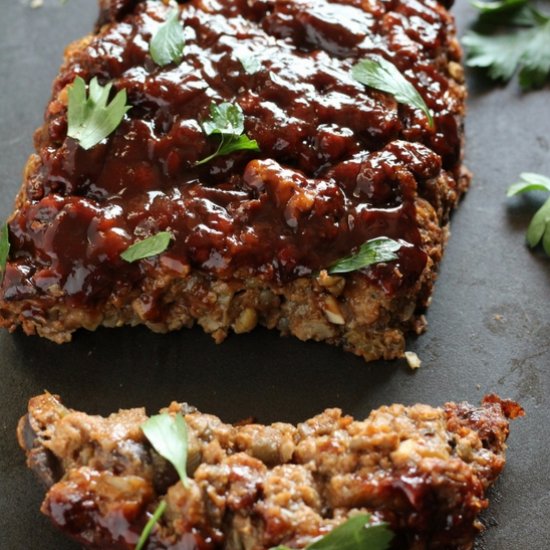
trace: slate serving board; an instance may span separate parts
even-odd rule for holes
[[[365,417],[373,407],[392,402],[441,404],[447,400],[479,401],[488,391],[519,400],[528,416],[513,424],[505,473],[490,493],[491,507],[482,519],[489,527],[476,543],[479,550],[522,549],[545,550],[550,539],[550,462],[546,451],[550,446],[548,411],[550,404],[550,260],[524,247],[524,230],[542,198],[505,200],[505,189],[524,170],[550,174],[550,89],[522,95],[515,83],[497,89],[477,74],[469,74],[470,94],[467,128],[467,164],[475,175],[472,189],[453,218],[452,234],[428,317],[429,331],[408,345],[418,353],[424,364],[415,374],[401,361],[365,364],[358,358],[326,345],[288,340],[262,329],[241,337],[231,337],[219,347],[198,329],[157,336],[142,328],[78,333],[72,344],[59,346],[38,338],[0,331],[0,547],[4,550],[74,550],[79,547],[54,531],[38,511],[44,491],[26,468],[15,438],[16,421],[25,411],[28,398],[47,389],[62,396],[68,406],[103,415],[121,408],[145,405],[150,413],[174,400],[187,401],[230,422],[252,416],[263,422],[304,420],[327,407],[338,406],[357,417]],[[42,115],[65,45],[92,30],[97,8],[94,0],[72,0],[63,7],[58,0],[45,0],[42,9],[32,9],[21,0],[3,1],[0,22],[0,219],[7,218],[20,183],[20,174],[31,148],[33,130],[41,123]],[[476,15],[464,0],[454,7],[462,34]]]

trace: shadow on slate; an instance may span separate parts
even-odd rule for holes
[[[283,339],[275,332],[260,328],[250,334],[229,337],[223,344],[217,345],[199,328],[157,336],[143,327],[117,329],[100,329],[95,333],[79,332],[71,344],[60,346],[38,338],[29,338],[19,333],[13,336],[15,349],[20,361],[20,375],[34,386],[61,395],[68,406],[96,414],[107,414],[121,408],[147,405],[148,412],[155,412],[172,400],[186,401],[203,411],[218,415],[227,421],[238,421],[252,414],[259,422],[292,421],[308,418],[326,407],[341,406],[347,411],[353,411],[368,393],[377,394],[381,385],[387,383],[397,372],[397,368],[386,368],[376,363],[365,365],[363,361],[336,348],[313,342],[302,343],[294,339]]]

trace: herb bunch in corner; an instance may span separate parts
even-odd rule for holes
[[[467,65],[471,67],[485,68],[490,79],[508,82],[517,71],[521,88],[525,91],[541,87],[547,82],[550,75],[550,15],[539,10],[536,4],[529,0],[497,0],[491,1],[473,0],[472,5],[479,10],[480,14],[473,30],[464,35],[463,42],[467,49]]]

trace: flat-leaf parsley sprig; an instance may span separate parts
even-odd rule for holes
[[[163,231],[156,234],[139,241],[138,241],[131,245],[124,251],[121,254],[122,259],[130,263],[155,256],[165,251],[168,247],[173,236],[169,231]]]
[[[541,243],[546,254],[550,256],[550,198],[548,198],[541,208],[535,214],[531,221],[527,231],[526,238],[528,244],[532,249]],[[523,173],[519,175],[521,181],[510,186],[507,193],[509,197],[532,191],[546,191],[550,192],[550,179],[542,175],[534,173]]]
[[[151,39],[149,48],[150,54],[155,63],[160,66],[164,66],[173,63],[178,63],[182,60],[185,43],[185,33],[182,25],[179,19],[179,10],[177,4],[168,14],[166,20],[158,29]]]
[[[186,469],[188,440],[188,429],[184,417],[179,413],[174,416],[166,413],[150,417],[141,427],[143,432],[153,447],[159,454],[173,465],[184,485],[188,484]]]
[[[485,68],[489,77],[496,80],[509,81],[519,69],[519,83],[524,90],[540,87],[547,81],[550,74],[550,15],[541,12],[528,0],[500,0],[485,2],[481,0],[474,0],[473,5],[481,12],[477,25],[477,31],[469,31],[462,41],[467,49],[467,66]]]
[[[331,275],[351,272],[359,270],[374,264],[393,261],[399,258],[396,253],[402,246],[400,243],[392,239],[385,237],[380,237],[369,240],[362,245],[357,252],[347,257],[340,259],[329,267],[327,271]]]
[[[372,515],[368,514],[358,514],[334,529],[327,535],[315,542],[307,546],[306,550],[386,550],[394,536],[386,523],[371,524]],[[270,550],[291,550],[287,546],[281,545]]]
[[[363,84],[375,89],[391,94],[397,102],[421,110],[427,117],[430,127],[434,127],[434,122],[432,114],[421,95],[411,82],[408,81],[394,64],[381,57],[374,58],[365,58],[352,67],[352,75],[354,79]]]
[[[188,428],[183,416],[180,412],[174,416],[164,413],[159,415],[153,416],[141,425],[141,429],[152,446],[159,454],[173,465],[179,476],[184,486],[188,486],[188,481],[186,469],[188,450]],[[164,513],[167,507],[166,501],[162,499],[142,531],[135,550],[143,550],[153,529]]]
[[[253,75],[257,73],[261,70],[262,66],[260,59],[256,56],[249,53],[245,51],[240,51],[242,52],[237,52],[236,56],[242,66],[245,73],[249,75]]]
[[[204,164],[219,156],[227,155],[233,152],[243,150],[260,151],[257,141],[249,139],[244,132],[244,114],[240,105],[224,102],[218,105],[212,103],[210,107],[210,117],[202,122],[202,126],[203,130],[207,136],[220,136],[220,142],[216,152],[197,162],[197,165]]]
[[[116,95],[112,101],[108,103],[109,96],[112,88],[112,82],[102,87],[95,76],[90,82],[88,96],[86,92],[86,82],[78,75],[68,90],[68,128],[67,135],[76,140],[83,149],[88,150],[110,135],[119,125],[127,112],[132,107],[126,104],[127,97],[126,90],[122,89]]]

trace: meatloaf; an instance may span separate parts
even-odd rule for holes
[[[510,419],[524,414],[518,404],[488,395],[479,408],[465,403],[446,403],[441,409],[425,405],[391,405],[374,410],[366,420],[356,420],[332,408],[296,426],[287,423],[228,425],[185,404],[173,403],[163,412],[172,415],[183,414],[188,428],[187,481],[184,485],[171,465],[151,447],[141,428],[147,418],[144,409],[123,410],[108,417],[92,416],[66,408],[55,395],[46,394],[30,399],[28,414],[21,419],[18,430],[19,443],[27,452],[28,464],[44,481],[49,488],[41,509],[58,528],[88,548],[120,550],[133,549],[142,529],[161,501],[167,508],[149,538],[147,549],[264,550],[283,544],[290,548],[304,548],[358,513],[370,513],[373,523],[385,522],[394,534],[392,549],[470,549],[480,528],[478,514],[489,505],[484,493],[503,470]]]
[[[367,360],[402,356],[406,332],[420,333],[447,235],[449,214],[468,184],[468,175],[461,165],[465,90],[454,21],[443,1],[419,0],[190,0],[177,4],[177,19],[186,33],[182,60],[159,66],[150,55],[150,40],[170,16],[175,5],[156,0],[100,0],[100,16],[94,33],[68,47],[40,128],[8,226],[10,249],[0,291],[0,325],[66,343],[76,329],[144,324],[159,333],[199,324],[220,343],[230,332],[244,333],[260,324],[297,337],[337,344]],[[113,133],[87,150],[68,134],[68,91],[77,77],[126,91],[129,110]],[[416,89],[433,115],[433,126],[423,111],[352,79],[352,67],[363,59],[389,60]],[[198,162],[216,151],[218,140],[203,130],[212,105],[224,102],[240,106],[246,137],[256,141],[260,151],[238,151],[205,163]],[[371,239],[387,237],[400,244],[395,259],[333,276],[326,270]],[[166,231],[173,237],[165,252],[129,264],[120,255],[134,243]],[[256,70],[244,70],[243,55],[253,57]]]

